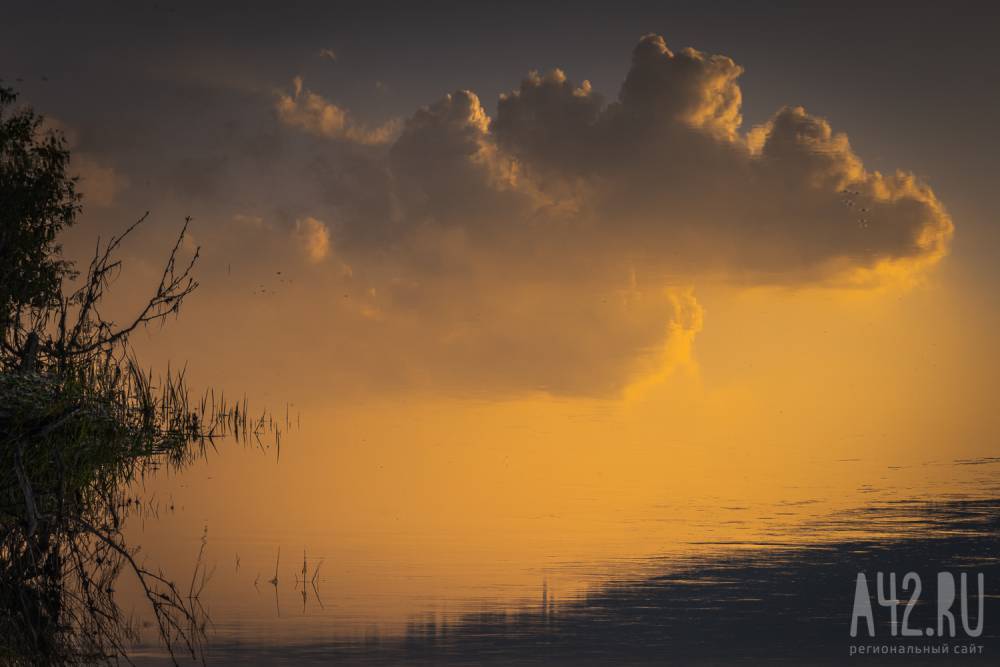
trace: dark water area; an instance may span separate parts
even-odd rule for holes
[[[997,584],[1000,579],[1000,497],[885,502],[839,516],[811,529],[827,537],[805,545],[796,540],[759,544],[716,544],[718,556],[681,560],[667,556],[644,563],[644,575],[615,577],[572,599],[554,599],[544,590],[538,603],[510,612],[468,612],[450,620],[413,619],[401,637],[381,637],[376,634],[354,641],[317,639],[288,645],[262,645],[251,642],[212,645],[207,658],[211,664],[445,664],[454,665],[787,664],[791,665],[996,663],[998,603]],[[968,626],[974,630],[978,624],[979,594],[977,575],[982,573],[985,584],[982,636],[965,635],[959,597],[951,607],[956,619],[956,637],[893,636],[890,608],[879,604],[875,586],[877,573],[894,573],[899,587],[906,572],[916,572],[923,587],[907,619],[908,627],[923,634],[937,625],[938,572],[953,573],[958,590],[961,572],[969,574]],[[858,637],[849,636],[859,573],[866,573],[876,636],[869,637],[864,618],[858,620]],[[897,589],[898,619],[902,619],[914,589]]]

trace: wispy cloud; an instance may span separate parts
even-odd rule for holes
[[[393,120],[375,127],[370,127],[356,122],[347,110],[325,99],[319,95],[303,88],[303,79],[296,76],[293,80],[293,94],[279,93],[276,102],[276,107],[280,120],[290,126],[301,128],[316,135],[368,145],[384,144],[390,142],[398,132],[400,122]]]
[[[330,255],[330,231],[324,222],[312,217],[307,217],[296,221],[295,226],[295,236],[305,257],[312,263],[320,263]]]

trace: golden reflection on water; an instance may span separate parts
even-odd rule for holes
[[[707,556],[728,549],[817,541],[883,530],[878,524],[834,523],[848,511],[893,498],[936,497],[968,491],[995,466],[958,466],[951,460],[910,460],[895,447],[873,447],[872,436],[818,438],[805,447],[781,438],[742,442],[707,413],[696,416],[697,434],[669,418],[694,406],[538,399],[503,403],[464,401],[384,401],[347,408],[306,411],[300,429],[285,438],[280,454],[221,442],[218,453],[180,474],[161,473],[148,480],[143,493],[157,517],[133,518],[130,536],[146,556],[183,582],[190,574],[204,527],[208,529],[207,566],[214,571],[204,594],[217,637],[286,643],[318,637],[359,637],[399,633],[413,618],[443,618],[472,609],[507,609],[539,601],[566,600],[607,579],[638,574],[654,565],[661,571],[671,562]],[[309,584],[302,596],[303,555]],[[658,420],[649,411],[664,410]]]

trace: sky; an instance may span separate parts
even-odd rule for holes
[[[500,402],[529,419],[558,423],[566,402],[640,405],[631,418],[650,439],[669,423],[675,436],[761,442],[864,436],[897,457],[916,450],[922,458],[991,452],[997,365],[992,333],[998,320],[994,175],[998,172],[997,21],[986,5],[727,3],[281,3],[182,3],[35,3],[7,8],[0,48],[0,77],[69,138],[86,208],[65,239],[66,254],[80,258],[147,210],[151,217],[125,250],[126,267],[108,312],[125,314],[147,295],[185,215],[194,218],[184,251],[200,247],[199,290],[175,321],[136,340],[153,364],[187,363],[195,381],[305,406],[400,400],[452,405],[455,399]],[[542,419],[538,405],[559,406]]]

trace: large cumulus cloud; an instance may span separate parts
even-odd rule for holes
[[[933,192],[909,173],[884,174],[866,169],[846,137],[800,107],[783,107],[764,126],[744,129],[741,114],[740,67],[730,59],[687,49],[674,53],[660,36],[641,38],[617,98],[609,102],[584,81],[575,84],[564,72],[532,73],[500,101],[492,119],[474,92],[459,90],[414,113],[384,149],[367,155],[365,194],[381,193],[383,215],[354,215],[350,192],[342,191],[331,233],[332,259],[352,270],[339,274],[366,296],[355,309],[391,351],[392,363],[419,375],[517,390],[539,388],[562,393],[614,393],[644,374],[658,374],[667,365],[672,336],[688,340],[701,326],[702,313],[689,288],[702,280],[752,284],[809,284],[869,286],[924,270],[946,254],[953,224]],[[295,95],[278,99],[280,119],[313,132],[370,145],[388,140],[389,134],[352,136],[348,122],[320,122],[331,105],[314,94],[303,99],[299,83]]]
[[[741,133],[739,74],[743,71],[729,58],[705,55],[689,48],[675,55],[658,35],[640,40],[617,101],[604,106],[586,83],[576,86],[560,72],[524,79],[519,89],[501,99],[492,134],[498,146],[516,159],[526,178],[533,179],[542,190],[600,226],[615,253],[630,257],[652,271],[697,276],[712,274],[759,282],[850,282],[879,280],[878,270],[892,264],[916,267],[933,263],[946,252],[953,225],[932,192],[906,172],[887,175],[867,171],[843,134],[834,133],[827,122],[797,107],[781,108],[766,125]]]

